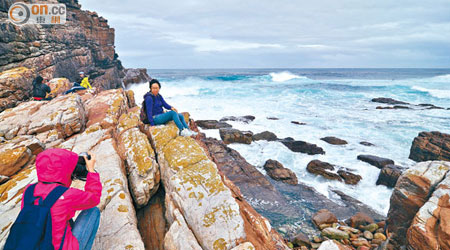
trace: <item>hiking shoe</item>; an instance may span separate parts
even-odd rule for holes
[[[184,129],[180,131],[180,136],[184,136],[188,137],[192,135],[191,134],[188,129]]]

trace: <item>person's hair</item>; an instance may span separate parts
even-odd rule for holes
[[[161,86],[160,82],[156,79],[152,79],[149,83],[149,87],[151,90],[151,87],[154,83],[158,84],[159,88],[161,88]]]
[[[35,79],[35,83],[37,84],[41,84],[43,81],[43,76],[42,78],[39,74]]]

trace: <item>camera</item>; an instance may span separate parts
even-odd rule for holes
[[[91,158],[91,157],[87,152],[83,152],[79,154],[78,161],[74,170],[71,176],[71,178],[72,180],[77,179],[79,180],[86,181],[87,176],[88,172],[86,166],[86,162],[84,158],[85,155],[89,161]]]

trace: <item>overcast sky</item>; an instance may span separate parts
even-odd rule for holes
[[[115,30],[116,51],[125,67],[168,68],[294,68],[341,67],[450,67],[450,0],[317,0],[313,1],[285,0],[218,0],[118,1],[79,0],[83,9],[94,11],[106,18]]]

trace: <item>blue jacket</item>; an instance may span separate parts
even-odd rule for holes
[[[151,92],[147,92],[144,96],[148,120],[152,126],[156,124],[154,124],[153,116],[155,116],[163,113],[163,107],[169,110],[173,108],[171,106],[165,102],[164,98],[159,94],[155,97]],[[155,100],[155,104],[153,104],[153,97]]]

